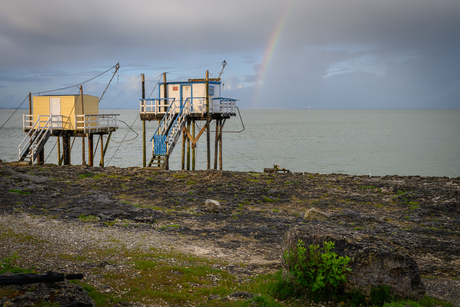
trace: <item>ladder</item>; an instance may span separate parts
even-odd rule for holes
[[[47,115],[39,115],[37,120],[35,122],[18,147],[19,149],[19,161],[23,161],[27,158],[29,158],[32,165],[36,159],[41,151],[44,147],[52,132],[52,117]]]
[[[171,103],[163,118],[160,122],[159,126],[151,140],[152,141],[153,153],[152,157],[148,165],[150,167],[156,167],[160,169],[168,169],[168,160],[175,146],[190,113],[191,107],[191,98],[187,98],[185,102],[179,107],[176,102]]]

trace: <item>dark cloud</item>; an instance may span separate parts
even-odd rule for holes
[[[391,107],[459,107],[460,35],[460,0],[395,0],[379,1],[357,0],[293,0],[273,2],[238,0],[224,2],[205,0],[186,1],[114,0],[109,3],[98,0],[83,0],[76,2],[53,0],[5,0],[0,13],[0,98],[10,95],[20,97],[24,91],[78,83],[120,62],[122,68],[118,74],[131,81],[142,72],[148,73],[150,78],[155,78],[165,71],[171,72],[167,79],[193,78],[196,71],[179,70],[227,60],[234,85],[228,91],[238,90],[251,104],[261,107],[276,107],[280,100],[285,101],[283,106],[295,108],[309,104],[327,108],[358,107],[372,108]]]

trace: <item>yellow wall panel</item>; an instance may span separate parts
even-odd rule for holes
[[[76,114],[81,114],[81,100],[80,95],[65,95],[61,96],[33,96],[33,110],[34,122],[38,117],[38,115],[50,115],[50,98],[60,98],[60,106],[61,114],[63,118],[63,123],[62,128],[65,130],[75,130],[76,126],[75,119]],[[84,111],[85,114],[98,114],[98,97],[89,95],[83,95]]]

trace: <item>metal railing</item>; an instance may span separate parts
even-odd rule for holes
[[[118,122],[117,117],[120,114],[86,114],[82,115],[75,115],[75,126],[76,124],[75,130],[80,131],[87,133],[101,132],[105,132],[109,130],[118,128]]]
[[[35,126],[33,119],[33,115],[28,114],[24,114],[23,117],[23,131],[26,131],[32,129],[39,129],[44,128],[45,123],[49,118],[50,119],[50,123],[52,128],[62,128],[64,115],[38,115],[38,118],[42,118],[41,119],[38,123],[39,126]],[[47,118],[47,120],[45,121],[44,122],[43,118]]]
[[[33,120],[33,115],[25,114],[23,116],[23,131],[30,130],[32,127],[34,123]]]
[[[192,98],[187,98],[185,102],[179,108],[178,113],[175,104],[171,104],[168,109],[166,114],[160,122],[159,126],[154,135],[151,139],[152,143],[152,147],[154,154],[159,155],[169,155],[170,152],[174,147],[179,135],[182,128],[186,121],[187,116],[191,111],[191,104]]]
[[[176,98],[161,98],[157,99],[140,99],[140,113],[143,114],[165,114],[169,108],[174,102]]]
[[[140,114],[147,114],[164,115],[170,113],[170,107],[173,106],[178,109],[180,106],[179,101],[176,101],[175,98],[160,98],[156,99],[140,99]],[[236,99],[218,97],[212,99],[209,108],[209,112],[212,113],[235,114],[236,110]],[[188,97],[185,101],[189,100],[189,104],[190,106],[187,114],[206,114],[206,97]]]
[[[212,102],[213,108],[213,112],[216,113],[220,113],[224,115],[231,114],[236,114],[235,109],[236,111],[236,99],[217,97],[218,98],[213,98],[213,104]]]
[[[41,143],[47,135],[48,133],[52,132],[52,116],[48,115],[39,115],[38,118],[33,125],[30,126],[30,129],[18,147],[19,151],[19,159],[21,160],[22,157],[26,156],[29,150],[31,157],[34,157],[36,149],[40,146]],[[32,161],[33,164],[33,158]]]

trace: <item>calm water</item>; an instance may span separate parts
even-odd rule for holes
[[[388,175],[408,175],[460,177],[460,110],[241,110],[245,129],[242,133],[225,133],[223,137],[223,164],[225,170],[250,171],[260,171],[275,164],[290,170],[300,172]],[[123,123],[113,135],[106,156],[105,164],[123,167],[132,166],[142,166],[142,124],[140,120],[135,121],[138,116],[138,110],[105,110],[104,113],[121,113],[120,119],[137,131],[138,136]],[[0,159],[7,161],[14,161],[18,159],[18,145],[25,135],[22,131],[22,115],[28,110],[19,110],[0,132]],[[197,145],[198,151],[197,169],[206,169],[206,141],[205,133]],[[57,163],[56,138],[51,138],[45,149],[46,163]],[[176,146],[170,162],[170,169],[181,169],[181,143]],[[72,150],[72,164],[81,164],[81,139],[77,139]],[[224,127],[224,131],[237,131],[243,128],[238,116],[227,121]],[[150,138],[157,127],[156,122],[147,122],[147,149],[151,150]],[[14,110],[4,109],[0,111],[0,127]],[[96,160],[100,159],[100,147],[98,150]],[[214,141],[214,133],[210,139]]]

